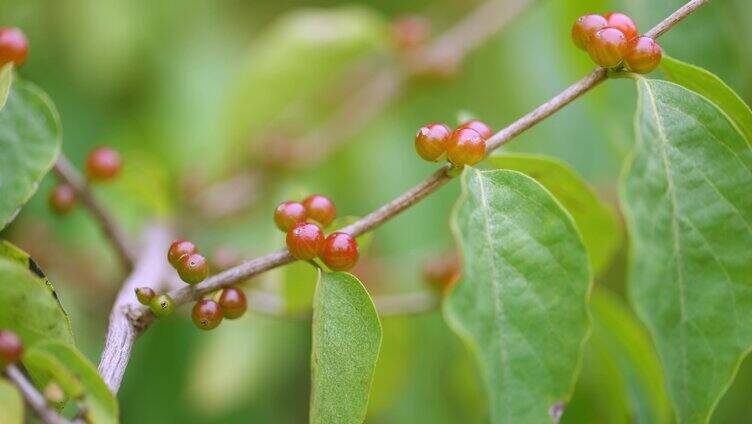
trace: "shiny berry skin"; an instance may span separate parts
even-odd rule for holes
[[[474,130],[477,132],[486,140],[493,136],[493,131],[490,126],[488,126],[485,122],[478,120],[471,120],[460,125],[458,128],[469,128]]]
[[[421,127],[416,134],[414,143],[416,151],[421,158],[428,161],[437,161],[444,157],[446,153],[451,131],[446,125],[439,123],[433,123]]]
[[[287,233],[286,240],[287,248],[294,257],[301,260],[310,260],[316,258],[321,254],[325,240],[323,232],[318,225],[310,223],[299,223]]]
[[[604,16],[607,22],[606,26],[615,28],[620,30],[624,34],[628,41],[629,41],[638,36],[638,30],[636,25],[632,19],[628,15],[621,13],[616,12],[612,12],[605,15]]]
[[[612,68],[616,67],[622,63],[627,52],[628,43],[624,34],[619,29],[608,27],[598,31],[591,36],[587,49],[590,56],[593,61],[600,66],[606,68]]]
[[[288,231],[297,224],[306,221],[307,217],[306,208],[299,202],[287,201],[280,204],[276,209],[274,215],[274,220],[277,227],[284,232]]]
[[[158,317],[164,317],[168,316],[173,312],[174,308],[174,302],[172,298],[168,294],[164,294],[155,297],[150,303],[149,306],[150,310]]]
[[[194,253],[189,255],[185,255],[180,259],[176,268],[178,274],[183,281],[190,285],[194,285],[201,282],[208,276],[209,268],[206,258],[198,253]]]
[[[333,202],[327,197],[320,195],[312,195],[304,199],[302,203],[305,208],[308,218],[317,222],[324,228],[328,227],[333,222],[336,217],[336,209]]]
[[[148,287],[140,287],[135,289],[135,292],[138,302],[144,305],[149,305],[156,296],[155,292],[152,288]]]
[[[195,304],[192,310],[192,319],[194,323],[199,329],[206,330],[210,330],[216,328],[221,322],[223,318],[222,310],[219,304],[213,300],[209,299],[202,299]]]
[[[348,234],[341,232],[336,232],[329,235],[326,239],[321,259],[332,271],[344,271],[352,268],[357,262],[359,258],[359,248],[356,240]]]
[[[222,290],[218,303],[219,303],[224,317],[228,319],[236,319],[242,316],[247,311],[247,300],[243,291],[234,287],[229,287]]]
[[[634,72],[642,74],[648,73],[655,69],[660,63],[662,56],[662,49],[656,41],[649,37],[642,37],[634,38],[630,43],[627,54],[625,58],[626,65]]]
[[[198,252],[198,250],[194,243],[184,240],[175,240],[171,245],[168,251],[167,257],[168,261],[175,269],[178,265],[180,260],[183,256],[193,254]]]
[[[574,25],[573,25],[571,33],[573,41],[577,47],[583,50],[587,50],[587,46],[589,42],[590,36],[599,30],[607,26],[607,21],[603,16],[595,14],[590,14],[582,16],[576,20]]]
[[[9,330],[0,330],[0,370],[11,364],[15,363],[19,361],[23,352],[23,345],[21,339],[13,332]]]
[[[59,215],[64,215],[73,210],[77,203],[77,195],[73,187],[67,184],[57,184],[48,195],[48,203],[53,212]]]
[[[431,36],[431,23],[424,17],[416,15],[409,15],[395,19],[391,26],[391,34],[394,45],[399,49],[405,51],[411,51],[426,44],[429,40]]]
[[[459,128],[453,132],[450,139],[450,143],[447,156],[449,161],[456,166],[473,165],[479,162],[485,157],[486,147],[485,139],[476,131],[470,128]]]
[[[113,179],[119,175],[122,167],[122,162],[119,152],[109,147],[104,146],[93,149],[89,154],[86,160],[86,169],[89,180],[94,181],[108,181]]]
[[[458,280],[461,273],[461,261],[459,256],[456,252],[448,253],[429,259],[424,262],[422,275],[425,282],[441,292],[447,292]]]
[[[7,27],[3,28],[0,28],[0,67],[12,61],[16,67],[22,66],[25,62],[27,57],[29,45],[28,41],[25,35],[20,29],[12,27]]]

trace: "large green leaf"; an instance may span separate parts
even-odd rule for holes
[[[452,222],[460,247],[463,263],[463,278],[444,303],[444,313],[449,323],[473,350],[479,361],[488,392],[492,422],[540,423],[549,421],[569,399],[578,371],[584,343],[589,331],[587,303],[592,280],[586,250],[573,220],[549,192],[534,180],[516,171],[502,170],[484,171],[468,168],[462,175],[463,193],[456,206]]]
[[[369,295],[358,279],[348,273],[321,273],[314,299],[314,310],[312,328],[312,352],[311,357],[312,379],[310,415],[310,423],[362,423],[365,418],[370,390],[381,342],[382,332],[378,316]]]
[[[707,99],[676,84],[658,80],[638,79],[639,98],[636,120],[637,141],[634,154],[623,175],[622,196],[631,240],[629,294],[638,314],[647,325],[655,341],[666,375],[668,390],[680,422],[706,422],[715,406],[734,378],[740,362],[752,346],[752,190],[752,149],[726,115]]]
[[[571,167],[555,158],[519,153],[505,153],[487,159],[486,163],[497,168],[509,169],[521,172],[535,179],[551,192],[572,216],[582,236],[589,255],[591,266],[596,275],[605,269],[621,241],[621,234],[619,224],[613,208],[601,201],[594,192],[576,173]]]
[[[7,424],[22,424],[24,421],[24,404],[21,395],[14,385],[2,378],[0,378],[0,423]]]
[[[661,68],[668,79],[689,89],[705,97],[723,110],[739,129],[748,142],[752,143],[752,110],[730,87],[714,74],[704,69],[664,55],[661,64]]]
[[[53,105],[44,92],[32,84],[16,81],[12,86],[5,105],[0,111],[0,230],[12,220],[25,202],[35,193],[42,178],[51,168],[59,152],[61,140],[59,117]],[[10,72],[2,74],[9,78]],[[5,83],[0,82],[0,87]]]

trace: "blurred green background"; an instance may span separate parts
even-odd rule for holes
[[[457,74],[449,78],[411,78],[397,98],[323,162],[312,167],[291,169],[268,164],[278,152],[274,145],[298,138],[324,120],[358,83],[361,74],[401,65],[390,37],[390,23],[396,16],[417,13],[428,17],[438,35],[481,2],[463,0],[277,1],[97,0],[1,0],[0,24],[20,26],[31,42],[29,61],[18,74],[47,90],[61,113],[64,132],[63,151],[79,166],[91,147],[106,143],[122,150],[127,168],[121,181],[96,190],[134,237],[153,217],[177,221],[180,236],[192,238],[207,252],[232,251],[245,258],[278,249],[284,241],[271,222],[272,208],[281,200],[315,191],[333,197],[341,215],[361,216],[401,193],[435,169],[414,154],[412,140],[415,130],[428,121],[456,122],[458,112],[467,111],[499,129],[591,70],[592,62],[570,42],[569,31],[574,18],[588,12],[625,11],[644,31],[684,3],[680,0],[538,0],[469,56]],[[199,332],[183,312],[150,328],[137,344],[119,396],[124,423],[301,423],[308,419],[310,323],[305,320],[272,318],[249,314],[210,333]],[[471,357],[444,323],[439,311],[416,316],[383,318],[384,337],[367,420],[374,423],[481,423],[487,420],[484,397]],[[72,319],[78,345],[94,363],[98,362],[108,312],[123,275],[111,251],[83,209],[61,219],[47,211],[46,195],[53,183],[51,177],[4,235],[33,255],[53,281]],[[635,89],[629,80],[610,81],[510,144],[509,149],[557,156],[571,165],[616,207],[616,184],[622,161],[632,144]],[[573,400],[563,416],[565,422],[642,422],[641,399],[666,402],[637,383],[624,366],[623,347],[608,332],[615,326],[630,326],[646,349],[630,359],[640,365],[652,348],[624,302],[624,246],[607,271],[597,277],[596,290],[604,298]],[[378,230],[358,273],[372,294],[429,290],[420,280],[421,263],[426,257],[453,248],[447,220],[459,188],[455,182]],[[667,54],[717,73],[748,102],[752,102],[751,3],[747,0],[713,2],[660,40]],[[250,207],[219,219],[201,203],[203,189],[229,176],[263,168],[267,179],[242,194],[256,200]],[[715,414],[715,422],[742,422],[752,414],[752,364],[748,359]],[[305,305],[312,283],[306,271],[293,268],[247,283],[282,293],[294,305]],[[656,370],[644,370],[660,386]]]

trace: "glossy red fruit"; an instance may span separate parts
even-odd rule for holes
[[[625,61],[630,70],[637,73],[643,74],[651,72],[659,65],[662,58],[662,49],[656,41],[649,37],[642,36],[634,39],[630,42]]]
[[[474,130],[477,132],[486,140],[493,136],[493,131],[491,127],[484,122],[479,120],[470,120],[460,125],[458,128],[469,128]]]
[[[175,240],[171,245],[168,251],[168,256],[167,254],[168,261],[173,267],[177,268],[180,260],[183,256],[193,254],[198,252],[198,250],[194,243],[184,240]]]
[[[317,222],[324,228],[328,227],[333,222],[336,217],[336,209],[334,203],[327,197],[320,195],[312,195],[304,199],[302,203],[305,208],[308,218]]]
[[[438,161],[446,154],[447,148],[451,134],[451,130],[446,125],[439,123],[431,123],[420,128],[416,134],[414,143],[416,151],[421,158],[430,161]]]
[[[119,175],[122,167],[122,162],[119,152],[109,147],[104,146],[93,149],[89,154],[86,161],[86,166],[88,178],[92,181],[108,181],[113,179]]]
[[[583,50],[587,50],[587,46],[591,35],[592,35],[597,31],[607,26],[607,21],[603,16],[595,14],[588,14],[590,15],[585,15],[578,18],[573,25],[571,33],[573,41],[577,47]]]
[[[197,253],[192,253],[194,254],[185,255],[180,259],[176,268],[178,274],[183,281],[190,285],[194,285],[204,280],[208,275],[209,271],[209,267],[205,257]]]
[[[69,184],[57,184],[49,194],[48,201],[49,206],[56,214],[63,215],[68,213],[73,210],[77,203],[77,195],[75,190]]]
[[[470,128],[459,128],[453,132],[451,137],[447,156],[449,161],[453,164],[457,166],[473,165],[479,162],[485,157],[486,147],[485,139],[475,130]]]
[[[16,67],[22,66],[25,62],[28,54],[29,44],[25,35],[20,29],[13,27],[7,27],[3,28],[0,28],[0,67],[12,61]]]
[[[310,223],[299,223],[287,233],[286,242],[287,248],[294,257],[301,260],[310,260],[319,256],[323,249],[325,239],[322,230],[318,225]]]
[[[155,292],[152,288],[148,287],[140,287],[135,289],[135,292],[138,302],[144,305],[149,305],[156,296]]]
[[[326,239],[321,259],[332,271],[344,271],[352,268],[357,262],[359,258],[359,248],[357,242],[353,237],[346,233],[340,232],[336,232],[329,235]]]
[[[424,262],[422,275],[425,282],[426,282],[436,289],[442,292],[448,291],[459,279],[461,272],[461,261],[459,255],[455,252],[450,252],[429,259]]]
[[[638,36],[638,30],[636,25],[632,19],[628,15],[617,12],[613,12],[603,15],[607,22],[606,26],[618,29],[624,34],[628,41],[629,41]]]
[[[615,28],[608,27],[598,31],[591,36],[587,49],[590,56],[593,61],[600,66],[606,68],[612,68],[616,67],[622,63],[627,52],[628,44],[626,37],[621,31]]]
[[[391,26],[391,31],[393,43],[398,49],[406,51],[411,51],[426,44],[429,40],[431,36],[431,23],[424,17],[416,15],[407,15],[394,20]]]
[[[297,224],[306,221],[307,217],[306,208],[299,202],[287,201],[280,204],[276,209],[274,215],[274,220],[277,227],[284,232],[288,231]]]
[[[21,339],[13,332],[9,330],[0,330],[0,370],[11,364],[15,363],[19,361],[23,352],[23,345]]]
[[[242,316],[247,311],[247,300],[243,291],[234,287],[228,287],[223,290],[219,298],[219,303],[224,317],[228,319],[236,319]]]
[[[219,304],[213,300],[209,299],[202,299],[195,304],[192,310],[192,320],[197,327],[203,330],[210,330],[216,328],[221,323],[223,316],[221,308]]]

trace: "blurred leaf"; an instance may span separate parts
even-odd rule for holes
[[[661,67],[668,79],[707,98],[726,113],[728,117],[738,128],[747,141],[752,143],[752,110],[729,86],[714,74],[704,69],[664,55],[661,61]]]
[[[32,372],[38,375],[44,375],[56,381],[70,398],[78,400],[81,404],[85,419],[89,422],[100,424],[119,422],[117,402],[95,368],[83,355],[70,345],[56,341],[49,340],[35,345],[26,353],[25,357],[29,357],[33,360],[28,364]],[[62,375],[64,380],[58,380]]]
[[[310,423],[362,423],[365,418],[370,390],[382,337],[382,330],[377,313],[369,295],[358,279],[347,273],[322,273],[315,292],[312,332],[311,373],[312,377],[310,416]]]
[[[14,385],[2,378],[0,378],[0,423],[9,424],[22,424],[24,421],[24,404],[21,395]]]
[[[45,93],[30,83],[16,81],[11,88],[5,105],[0,112],[0,230],[12,221],[22,205],[35,193],[42,178],[51,168],[59,153],[61,140],[59,118],[53,105]],[[10,78],[9,73],[4,73],[5,78]],[[0,82],[0,86],[7,83]]]
[[[622,195],[632,246],[629,279],[629,293],[638,315],[648,325],[666,373],[668,390],[680,422],[706,422],[720,398],[733,380],[742,359],[752,346],[752,234],[752,150],[738,130],[720,110],[706,99],[675,84],[657,80],[639,79],[637,83],[640,96],[636,119],[637,146],[632,159],[626,166],[622,187]]]
[[[84,395],[84,389],[76,376],[54,355],[42,349],[31,348],[23,355],[23,361],[37,387],[43,388],[52,382],[58,384],[65,394],[65,398],[60,404],[56,405],[61,410],[69,398],[78,399]]]
[[[9,95],[12,82],[13,78],[13,62],[9,62],[0,69],[0,110],[6,105],[7,99]]]
[[[563,162],[555,158],[535,155],[510,153],[487,158],[486,163],[496,168],[509,169],[521,172],[535,179],[554,195],[561,204],[572,216],[582,236],[587,249],[593,274],[597,275],[605,269],[622,240],[619,226],[614,210],[608,205],[601,201],[585,181],[581,179],[573,169]]]
[[[519,172],[503,170],[485,171],[469,168],[462,175],[463,193],[455,208],[452,224],[459,242],[463,261],[463,278],[444,301],[444,313],[449,323],[471,348],[479,361],[488,392],[492,422],[548,422],[569,399],[576,377],[589,327],[587,300],[592,280],[585,248],[573,220],[540,184]]]

